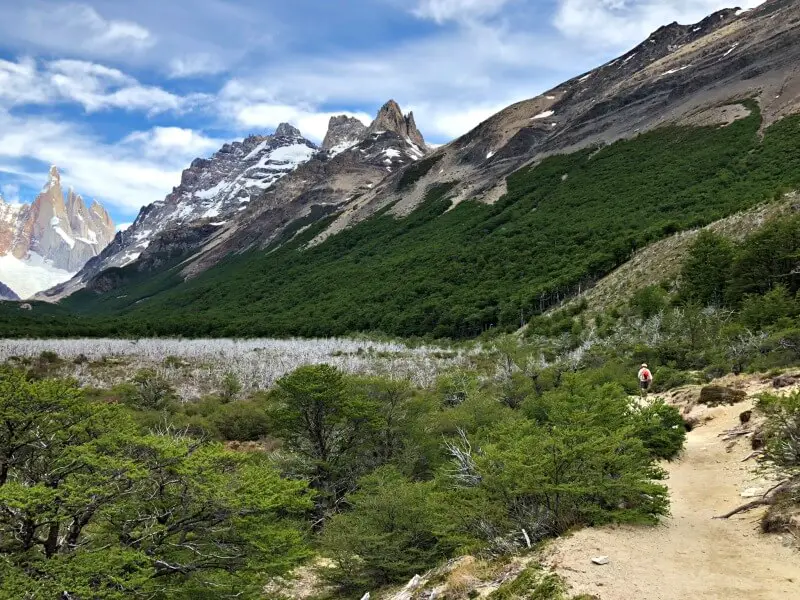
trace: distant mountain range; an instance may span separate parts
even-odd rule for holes
[[[287,123],[281,124],[271,136],[250,136],[242,141],[226,144],[209,159],[198,158],[183,172],[180,184],[164,199],[143,208],[131,228],[117,234],[112,243],[98,256],[89,261],[75,278],[41,295],[44,299],[59,299],[88,285],[106,289],[113,284],[109,278],[93,283],[93,279],[106,270],[131,265],[138,271],[152,270],[195,251],[207,250],[210,262],[240,247],[238,240],[243,239],[262,244],[276,237],[297,219],[336,213],[355,198],[367,194],[389,175],[426,156],[430,151],[416,126],[413,114],[404,115],[396,102],[390,100],[380,110],[370,127],[348,116],[332,117],[321,149],[305,138],[299,130]]]
[[[210,158],[195,159],[167,198],[143,208],[132,227],[86,264],[74,278],[38,295],[41,300],[62,300],[63,308],[86,314],[124,315],[112,325],[136,334],[237,335],[331,335],[368,330],[400,335],[473,336],[493,327],[511,329],[623,265],[637,249],[673,233],[712,222],[800,186],[800,2],[769,0],[754,10],[722,9],[693,25],[667,24],[622,56],[497,113],[451,143],[434,149],[426,144],[412,114],[404,114],[395,101],[386,102],[370,125],[347,116],[333,117],[321,148],[283,123],[273,135],[252,137],[224,146]]]
[[[25,298],[65,280],[81,269],[89,259],[99,254],[113,238],[115,231],[114,223],[102,205],[95,201],[87,207],[82,198],[70,188],[65,198],[58,169],[54,166],[50,169],[48,181],[32,204],[28,205],[7,202],[0,198],[0,280],[19,296]]]

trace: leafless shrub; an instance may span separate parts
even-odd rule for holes
[[[143,368],[154,369],[174,386],[181,398],[188,399],[223,390],[225,376],[232,373],[241,383],[244,392],[269,389],[280,377],[302,365],[328,363],[352,374],[382,375],[395,379],[409,380],[420,386],[431,386],[441,371],[466,364],[467,352],[443,353],[440,348],[429,346],[413,348],[397,343],[347,339],[261,339],[245,340],[223,339],[200,339],[196,340],[164,339],[119,340],[115,339],[19,340],[0,340],[0,363],[14,356],[35,357],[46,351],[67,359],[64,375],[73,376],[84,385],[107,387],[129,380],[131,374]],[[76,363],[76,357],[84,357]]]
[[[462,487],[475,487],[482,481],[477,466],[473,457],[473,448],[465,432],[460,428],[458,429],[459,439],[456,441],[445,440],[445,447],[448,454],[451,456],[454,468],[451,472],[451,477],[457,486]]]

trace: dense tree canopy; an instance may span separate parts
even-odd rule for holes
[[[276,471],[259,459],[226,451],[221,446],[171,432],[143,434],[123,406],[89,402],[72,382],[55,380],[31,381],[22,371],[0,369],[0,538],[0,598],[17,600],[25,598],[126,599],[133,597],[166,598],[222,598],[242,593],[252,598],[267,575],[283,573],[305,555],[303,536],[290,515],[303,513],[309,506],[304,483],[282,480]]]

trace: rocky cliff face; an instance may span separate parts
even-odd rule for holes
[[[35,272],[26,272],[25,266],[58,272],[58,278],[63,279],[65,274],[74,273],[82,268],[88,260],[98,255],[113,238],[115,230],[114,223],[103,207],[95,201],[88,208],[81,197],[70,188],[65,198],[58,169],[54,166],[50,169],[48,181],[31,205],[9,204],[0,199],[0,276],[13,289],[22,295],[23,288],[27,294],[37,278]]]
[[[432,153],[430,160],[437,163],[411,187],[398,186],[402,173],[396,173],[342,209],[339,218],[317,238],[318,242],[390,205],[393,214],[404,215],[422,202],[429,187],[446,182],[454,184],[449,195],[455,203],[472,200],[493,203],[506,193],[506,177],[526,164],[532,164],[549,155],[609,143],[666,125],[721,126],[749,113],[738,103],[749,98],[759,102],[765,127],[787,115],[800,112],[800,43],[800,2],[785,0],[770,0],[750,11],[731,9],[717,12],[693,25],[673,23],[656,30],[643,42],[618,58],[528,100],[513,105],[491,117],[465,135]],[[403,129],[396,111],[389,109],[381,122]]]
[[[344,115],[332,118],[321,149],[303,137],[300,131],[288,124],[281,124],[273,135],[252,137],[226,145],[209,159],[198,158],[183,172],[181,183],[165,199],[143,208],[132,227],[118,234],[106,251],[88,262],[75,278],[40,295],[41,299],[58,299],[88,285],[92,289],[104,288],[121,280],[104,278],[101,286],[90,283],[106,269],[131,265],[138,271],[156,270],[168,262],[200,251],[201,257],[188,267],[188,273],[201,270],[232,251],[242,250],[254,245],[264,246],[275,240],[292,221],[310,214],[327,215],[359,194],[366,193],[388,176],[426,155],[427,147],[413,120],[413,114],[405,118],[394,101],[385,104],[369,128],[358,120]]]
[[[172,258],[200,246],[229,222],[237,219],[247,210],[250,203],[282,178],[310,159],[318,150],[314,144],[303,137],[300,131],[291,125],[283,123],[271,136],[251,136],[241,141],[226,144],[210,158],[196,158],[182,174],[180,182],[164,200],[155,202],[143,208],[130,228],[123,232],[119,232],[103,253],[88,262],[74,279],[40,295],[44,299],[60,298],[82,288],[94,277],[106,269],[126,266],[138,261],[153,243],[159,251],[149,253],[164,257],[164,246],[175,245],[168,253]],[[191,229],[192,233],[187,240],[186,229]]]
[[[357,118],[342,115],[333,117],[330,119],[327,133],[323,141],[322,150],[334,156],[350,148],[364,139],[368,128]]]
[[[368,194],[386,180],[427,155],[428,149],[423,137],[414,124],[413,114],[405,118],[396,102],[390,101],[381,108],[372,124],[363,130],[357,143],[334,154],[322,151],[263,194],[258,200],[253,202],[245,213],[217,237],[198,252],[182,271],[184,277],[191,277],[217,263],[229,254],[255,247],[264,248],[280,239],[286,229],[297,219],[316,219],[339,213],[342,209]],[[337,139],[336,130],[345,120],[341,118],[332,120],[333,132],[326,137]]]
[[[414,117],[413,112],[404,115],[396,101],[390,99],[380,110],[375,120],[370,126],[367,133],[372,134],[387,131],[393,132],[420,148],[425,148],[425,143],[424,138],[417,128]]]

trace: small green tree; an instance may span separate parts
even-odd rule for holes
[[[254,400],[220,405],[209,417],[213,424],[225,440],[246,441],[257,441],[269,433],[269,419],[264,403]]]
[[[648,319],[657,314],[667,306],[668,300],[668,294],[661,286],[653,285],[638,291],[631,300],[630,304],[642,319]]]
[[[328,365],[313,365],[301,367],[277,381],[276,387],[268,397],[271,430],[285,441],[289,449],[302,459],[301,471],[310,479],[312,487],[319,492],[317,497],[318,511],[322,514],[336,505],[346,492],[352,489],[356,479],[365,472],[364,462],[371,457],[362,455],[361,451],[371,444],[376,426],[375,422],[377,411],[374,402],[362,394],[355,392],[342,372]]]
[[[415,574],[427,570],[440,559],[449,555],[453,548],[437,534],[437,518],[428,505],[428,497],[432,489],[433,483],[411,482],[393,467],[387,466],[362,479],[358,491],[347,496],[351,511],[334,516],[323,531],[322,542],[324,550],[333,560],[334,566],[324,572],[327,578],[348,590],[367,590],[390,583],[404,581]]]
[[[744,298],[741,310],[741,319],[747,326],[757,330],[773,325],[782,319],[788,319],[797,316],[800,309],[796,298],[791,296],[785,286],[779,285],[763,295],[749,295]]]
[[[686,439],[686,428],[680,413],[675,407],[667,405],[663,400],[657,399],[646,406],[632,409],[632,423],[634,435],[642,441],[644,445],[654,458],[668,460],[674,459],[682,450]]]
[[[522,411],[530,418],[508,420],[478,436],[475,444],[482,452],[474,453],[471,460],[479,483],[473,492],[481,496],[486,506],[503,506],[505,511],[503,518],[493,524],[492,531],[526,530],[532,539],[559,533],[577,525],[592,525],[614,521],[653,521],[668,510],[666,489],[653,481],[663,477],[663,472],[653,464],[653,456],[637,433],[630,403],[625,393],[615,384],[597,388],[588,385],[575,375],[568,375],[560,389],[527,399]]]
[[[228,370],[223,377],[221,384],[220,396],[223,402],[231,402],[236,399],[241,392],[243,387],[239,378],[234,372]]]
[[[132,379],[133,388],[132,394],[126,398],[126,403],[134,408],[148,410],[161,410],[167,408],[176,398],[175,390],[167,380],[154,370],[149,368],[139,370]]]
[[[722,304],[725,298],[734,255],[733,245],[727,238],[705,229],[698,236],[691,247],[681,273],[681,295],[684,299],[699,303],[704,306],[711,304],[718,305]]]

